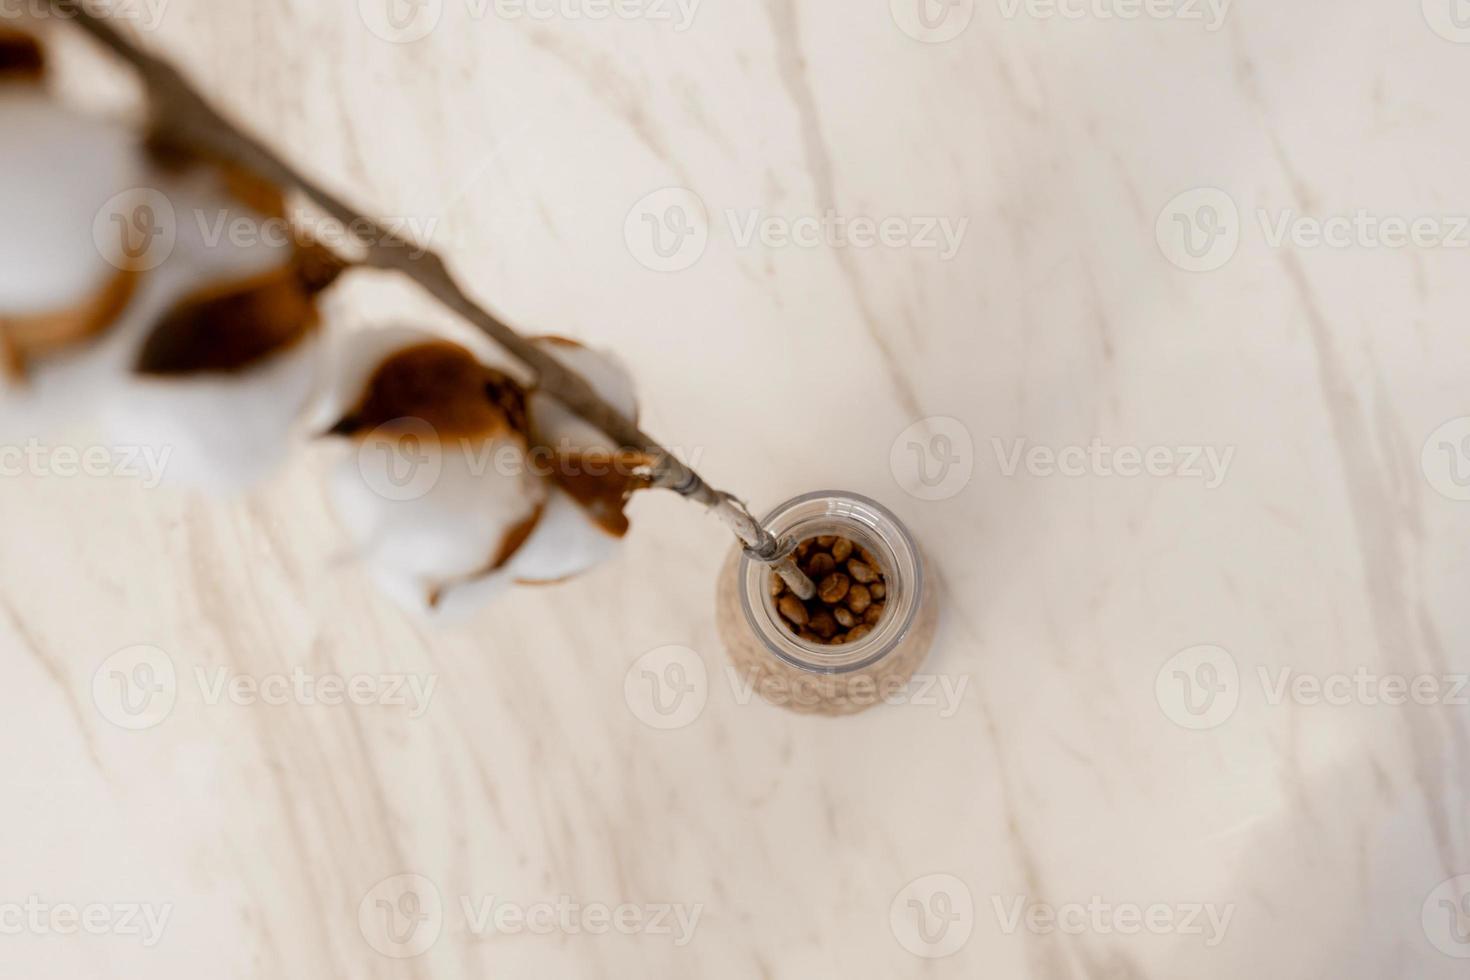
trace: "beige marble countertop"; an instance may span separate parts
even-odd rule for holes
[[[648,428],[760,509],[812,488],[843,487],[883,500],[910,524],[937,571],[945,612],[924,684],[902,702],[841,722],[797,717],[758,702],[729,675],[713,626],[713,579],[731,539],[717,522],[669,495],[641,497],[622,558],[564,587],[518,594],[465,627],[426,627],[380,598],[345,556],[312,454],[245,499],[225,503],[123,476],[92,480],[29,470],[0,480],[0,641],[9,673],[0,700],[7,769],[0,818],[0,975],[19,978],[942,977],[1455,978],[1470,955],[1469,871],[1470,383],[1466,86],[1470,35],[1466,4],[1138,0],[759,0],[524,0],[131,0],[132,28],[271,141],[366,208],[428,232],[478,294],[524,328],[616,347],[636,368]],[[408,289],[368,282],[344,291],[337,315],[367,325],[427,309]]]

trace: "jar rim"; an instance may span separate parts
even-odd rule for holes
[[[814,516],[809,521],[844,519],[858,523],[892,552],[893,564],[904,566],[885,569],[885,574],[893,577],[890,586],[905,596],[901,619],[881,622],[879,628],[855,643],[826,647],[805,641],[779,626],[763,621],[757,609],[757,598],[763,612],[766,606],[759,590],[753,597],[750,590],[752,566],[766,571],[770,567],[742,554],[737,576],[741,606],[750,628],[772,654],[795,669],[816,674],[847,674],[869,668],[891,654],[908,635],[919,612],[925,581],[922,557],[906,526],[891,510],[871,498],[850,491],[822,490],[799,495],[772,508],[761,521],[781,538],[788,534],[781,519],[808,504],[827,501],[856,505],[853,510]]]

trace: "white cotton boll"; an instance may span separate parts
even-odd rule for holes
[[[154,324],[195,281],[192,271],[182,265],[167,264],[142,277],[131,300],[121,314],[95,340],[27,361],[24,378],[0,383],[0,436],[12,437],[16,431],[38,436],[84,420],[102,418],[104,428],[111,428],[108,416],[116,411],[135,381],[132,368],[138,351]],[[149,441],[145,434],[134,428],[131,438]]]
[[[576,577],[612,558],[617,552],[620,540],[596,525],[566,493],[552,487],[539,521],[530,536],[504,567],[490,574],[446,589],[435,612],[447,620],[459,620],[518,585],[552,585]]]
[[[539,586],[559,584],[583,574],[611,559],[617,554],[621,540],[595,524],[567,494],[553,486],[549,492],[541,518],[531,535],[507,565],[491,573],[445,588],[436,607],[423,610],[448,623],[463,621],[488,604],[504,596],[516,586]],[[384,586],[391,593],[399,587],[395,582]]]
[[[101,410],[110,439],[121,446],[149,448],[164,462],[167,482],[225,494],[257,485],[270,476],[289,456],[300,417],[312,397],[320,371],[320,339],[310,335],[288,349],[236,375],[201,374],[176,378],[132,377]]]
[[[307,415],[307,425],[315,432],[324,433],[346,416],[359,400],[376,370],[392,355],[415,345],[443,341],[439,335],[418,328],[397,325],[352,331],[345,330],[332,332],[326,340],[324,357],[326,378]]]
[[[612,558],[617,552],[621,539],[598,526],[572,498],[559,489],[553,489],[540,523],[509,565],[509,569],[517,582],[524,584],[552,584],[575,577]]]
[[[386,439],[370,436],[337,470],[332,485],[333,497],[348,530],[363,546],[364,560],[433,586],[487,571],[513,529],[534,517],[545,496],[545,485],[531,473],[500,473],[481,465],[480,452],[447,441],[435,446],[410,437],[407,446],[394,446]],[[490,453],[520,450],[511,440],[497,440],[478,448]]]
[[[117,192],[147,184],[148,170],[138,137],[123,124],[84,116],[59,106],[37,86],[0,86],[0,173],[6,178],[0,182],[0,271],[0,312],[22,315],[68,308],[100,290],[118,271],[97,244],[98,217]],[[100,230],[108,230],[105,218]]]
[[[56,105],[37,85],[0,85],[0,166],[0,216],[0,317],[29,317],[76,309],[104,291],[123,274],[96,243],[98,216],[118,190],[144,184],[147,170],[138,138],[123,125],[78,114]],[[100,364],[72,364],[47,376],[16,377],[18,366],[7,361],[0,369],[0,437],[42,436],[85,418],[112,379]]]
[[[204,289],[219,291],[253,284],[297,261],[296,246],[281,234],[286,226],[249,208],[231,196],[217,167],[195,166],[179,173],[154,172],[152,179],[172,228],[163,262],[146,275],[146,292],[115,325],[113,342],[125,353],[122,382],[99,408],[106,430],[122,445],[147,447],[168,460],[166,472],[169,481],[222,493],[246,489],[266,479],[288,456],[299,418],[306,409],[321,373],[323,348],[314,322],[306,326],[304,335],[276,351],[231,370],[184,371],[158,375],[135,372],[137,358],[152,331],[166,314]],[[206,334],[213,325],[205,320],[197,328]]]
[[[123,377],[121,370],[109,370],[101,360],[89,357],[76,357],[50,364],[31,366],[24,381],[8,378],[0,370],[0,442],[13,442],[32,437],[47,439],[94,416],[99,403],[115,390]]]
[[[477,362],[468,351],[429,334],[402,329],[361,333],[359,350],[336,361],[348,383],[337,385],[329,401],[342,411],[331,431],[350,437],[351,454],[334,469],[328,491],[338,517],[374,578],[390,596],[414,611],[428,612],[439,606],[441,598],[467,584],[497,577],[537,522],[550,487],[528,464],[519,387]]]
[[[0,212],[8,219],[0,232],[0,318],[59,318],[97,326],[36,347],[22,346],[0,383],[0,437],[39,436],[96,415],[114,444],[147,449],[169,461],[165,474],[189,485],[224,491],[253,485],[273,470],[289,451],[293,427],[308,399],[320,367],[315,313],[297,302],[302,334],[270,351],[267,346],[226,369],[190,371],[177,364],[169,372],[140,374],[136,364],[161,319],[206,291],[238,291],[297,260],[298,251],[283,220],[258,213],[238,200],[220,167],[198,163],[162,168],[124,124],[79,115],[54,102],[37,86],[0,86],[0,174]],[[77,316],[123,282],[125,301],[102,319]],[[201,349],[214,323],[203,317],[196,327]],[[260,323],[263,337],[280,324]]]
[[[609,440],[533,391],[520,403],[518,386],[462,348],[422,329],[391,328],[338,337],[331,360],[334,383],[313,416],[319,429],[352,437],[353,454],[335,470],[330,489],[334,506],[375,581],[391,599],[441,621],[459,621],[518,585],[554,584],[579,575],[615,556],[625,524],[617,502],[602,526],[561,484],[562,469],[547,479],[545,445],[568,452],[610,449]],[[636,410],[631,381],[616,359],[558,340],[541,340],[630,417]],[[529,426],[538,437],[531,466],[521,426]],[[487,426],[497,431],[489,441],[463,437]]]
[[[374,578],[390,592],[390,597],[416,611],[426,612],[459,583],[493,574],[492,565],[517,528],[534,519],[546,496],[546,484],[532,474],[508,475],[481,468],[474,455],[455,445],[410,444],[406,447],[391,446],[386,440],[371,439],[354,447],[356,451],[334,471],[329,489],[334,508]],[[503,441],[480,447],[487,453],[522,450],[515,443]]]

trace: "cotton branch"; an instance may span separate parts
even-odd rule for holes
[[[582,377],[525,339],[509,325],[466,294],[439,255],[409,243],[373,219],[360,214],[341,199],[293,167],[262,142],[225,118],[170,64],[135,45],[104,19],[88,11],[78,0],[51,0],[52,7],[74,19],[84,31],[140,71],[151,96],[155,124],[176,140],[233,161],[277,185],[296,188],[325,213],[355,234],[366,255],[364,265],[400,272],[489,337],[531,369],[539,388],[626,448],[641,450],[653,457],[653,486],[678,493],[711,509],[747,546],[751,555],[770,564],[794,592],[804,600],[814,595],[814,585],[776,541],[737,498],[709,486],[699,475],[596,394]]]

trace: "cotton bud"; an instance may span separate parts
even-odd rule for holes
[[[291,432],[320,375],[318,295],[344,268],[332,255],[289,234],[281,192],[234,167],[199,158],[110,121],[86,117],[56,104],[39,85],[5,83],[0,70],[0,191],[0,260],[8,272],[0,289],[0,392],[8,430],[28,433],[83,417],[98,416],[112,442],[155,449],[168,477],[221,490],[246,486],[266,476],[289,450]]]
[[[99,379],[90,371],[32,372],[35,363],[59,351],[87,348],[107,332],[138,295],[142,277],[137,269],[111,263],[94,242],[94,228],[99,209],[120,190],[144,183],[148,171],[136,137],[125,126],[80,115],[57,106],[38,83],[43,62],[39,47],[21,34],[0,35],[0,164],[0,270],[0,392],[7,396],[3,411],[8,428],[30,429],[54,420],[65,421],[83,415]]]
[[[357,452],[337,469],[332,484],[334,505],[379,584],[410,608],[453,619],[462,618],[514,586],[554,584],[580,574],[612,557],[628,525],[621,508],[632,490],[647,485],[646,458],[612,450],[608,440],[539,391],[529,393],[502,372],[487,367],[466,350],[425,333],[398,328],[345,337],[334,371],[340,383],[323,406],[322,418],[341,415],[332,432],[352,437]],[[611,358],[557,339],[536,341],[583,372],[596,391],[633,417],[632,385],[625,370]]]
[[[133,359],[129,380],[101,410],[107,429],[118,442],[153,446],[168,454],[167,474],[185,483],[221,490],[247,487],[267,477],[291,449],[291,437],[320,380],[323,360],[316,295],[340,272],[340,265],[323,252],[302,246],[280,267],[237,281],[233,280],[180,296],[153,325]]]
[[[546,585],[562,582],[582,574],[614,557],[629,525],[623,509],[632,492],[648,486],[648,458],[642,454],[617,450],[612,440],[543,392],[533,389],[529,399],[535,468],[550,480],[548,501],[537,524],[516,554],[497,572],[445,592],[441,607],[447,616],[458,616],[515,585]],[[637,417],[636,395],[630,374],[616,357],[563,338],[536,338],[533,343],[581,375],[602,399],[633,421]]]
[[[546,508],[549,484],[531,469],[525,390],[507,375],[483,364],[465,348],[422,332],[395,330],[365,333],[337,366],[335,401],[347,407],[331,433],[348,438],[356,449],[334,472],[329,488],[337,514],[374,577],[391,596],[411,608],[428,611],[440,606],[446,594],[468,583],[497,578],[537,526]]]

